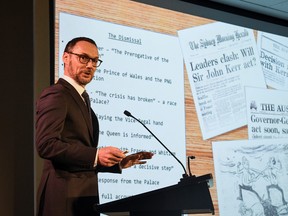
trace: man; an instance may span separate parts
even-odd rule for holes
[[[38,191],[38,210],[36,214],[46,216],[76,216],[80,215],[83,216],[96,215],[93,209],[93,205],[99,202],[98,197],[98,187],[97,172],[109,172],[120,173],[123,168],[131,167],[132,165],[145,163],[144,159],[148,159],[152,158],[153,154],[148,152],[141,152],[127,156],[119,149],[115,147],[105,147],[97,149],[98,144],[99,128],[97,117],[89,105],[89,101],[85,101],[83,94],[85,91],[85,87],[92,79],[97,68],[102,62],[99,58],[98,48],[95,42],[89,38],[79,37],[71,40],[66,46],[62,57],[64,64],[64,76],[58,80],[56,84],[49,87],[43,91],[36,105],[36,145],[39,156],[45,159],[42,176]]]

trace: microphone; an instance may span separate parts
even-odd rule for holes
[[[144,124],[139,120],[132,115],[129,111],[125,110],[124,113],[126,116],[131,117],[141,124],[141,125],[145,127],[145,129],[149,131],[152,136],[165,148],[177,161],[182,167],[184,171],[183,177],[188,177],[187,171],[186,170],[184,166],[180,160],[164,145],[150,130],[151,129],[147,128],[145,124]]]
[[[189,176],[195,177],[195,175],[192,175],[190,167],[190,159],[195,159],[195,156],[188,156],[188,164]]]

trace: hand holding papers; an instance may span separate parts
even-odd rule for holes
[[[150,159],[153,157],[153,153],[149,152],[137,152],[137,153],[129,155],[122,159],[122,162],[121,160],[120,164],[123,169],[128,168],[134,165],[140,164],[144,164],[147,162],[143,160]]]

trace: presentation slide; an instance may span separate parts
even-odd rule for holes
[[[127,110],[149,128],[170,150],[184,165],[186,161],[185,130],[183,60],[177,37],[167,35],[111,23],[86,18],[61,12],[59,22],[59,50],[62,54],[68,41],[75,37],[82,36],[93,38],[99,46],[100,59],[104,60],[96,72],[93,80],[86,87],[91,99],[92,107],[98,117],[100,126],[100,135],[99,146],[115,146],[130,154],[142,151],[154,152],[153,159],[142,165],[138,165],[126,170],[120,175],[107,173],[99,174],[100,196],[101,202],[109,201],[126,197],[143,192],[149,191],[178,183],[184,171],[179,163],[173,157],[141,124],[130,117],[124,115],[123,111]],[[62,56],[59,54],[59,76],[63,74]]]
[[[240,187],[242,183],[241,171],[247,161],[241,159],[246,158],[253,168],[257,167],[264,171],[273,155],[282,163],[283,173],[288,173],[287,164],[285,160],[287,141],[278,138],[287,138],[286,116],[288,103],[285,99],[288,83],[287,38],[263,32],[243,26],[238,26],[222,22],[149,5],[129,0],[111,0],[101,1],[75,0],[67,1],[55,0],[55,60],[55,81],[63,75],[62,55],[66,43],[74,37],[84,36],[94,39],[98,46],[100,57],[103,62],[97,70],[93,79],[86,87],[91,98],[92,107],[99,120],[100,126],[99,147],[115,146],[131,154],[141,151],[149,151],[154,153],[153,159],[144,164],[125,169],[122,174],[99,173],[99,188],[100,202],[104,203],[172,185],[177,184],[185,173],[180,164],[139,122],[123,114],[127,110],[153,132],[183,164],[188,172],[187,156],[196,156],[190,163],[190,171],[197,176],[211,173],[216,180],[210,190],[215,210],[215,215],[229,215],[263,215],[267,213],[262,204],[281,207],[277,214],[287,213],[288,209],[277,201],[282,196],[277,188],[270,188],[273,194],[270,202],[267,188],[272,183],[264,179],[264,173],[256,175],[254,192],[250,192]],[[288,195],[287,187],[282,183],[288,179],[286,174],[277,178],[286,200]],[[252,198],[255,205],[249,205]]]

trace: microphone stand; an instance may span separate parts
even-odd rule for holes
[[[185,178],[189,177],[185,168],[181,161],[163,144],[154,134],[147,126],[146,128],[146,125],[132,115],[129,111],[125,110],[124,113],[126,116],[131,117],[141,124],[141,125],[145,127],[156,140],[171,154],[177,161],[182,167],[184,171],[184,174],[182,176],[183,178],[181,180]]]

